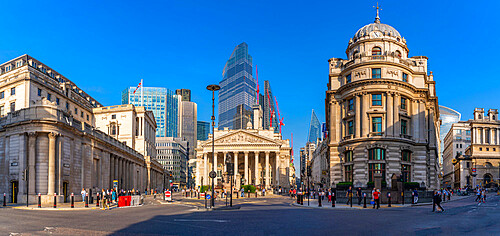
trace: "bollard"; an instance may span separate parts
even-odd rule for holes
[[[352,200],[352,192],[349,196],[350,202],[350,207],[352,208],[353,201]]]
[[[402,205],[404,205],[404,189],[401,193],[402,201]]]
[[[336,202],[335,204],[335,197],[334,199],[335,194],[333,191],[331,197],[332,207],[335,207]]]
[[[388,196],[388,207],[391,207],[391,193],[389,192],[387,196]]]
[[[74,195],[75,194],[71,193],[71,200],[70,198],[71,202],[71,208],[74,208]]]
[[[41,195],[39,192],[38,197],[38,208],[41,208]]]
[[[364,200],[363,208],[367,208],[366,203],[366,193],[363,194],[363,200],[364,198],[363,202]]]
[[[297,204],[300,204],[300,199],[301,198],[297,197]]]
[[[322,207],[321,200],[321,195],[318,195],[318,207]]]
[[[53,208],[56,208],[57,206],[57,200],[56,193],[54,193],[54,204]]]
[[[257,193],[258,191],[256,189],[255,194],[255,198],[257,198]]]
[[[88,193],[86,193],[85,198],[85,207],[88,208],[89,199],[88,198]]]
[[[250,196],[250,191],[249,189],[247,196],[248,199]]]
[[[3,206],[6,206],[6,193],[4,193],[3,196]]]
[[[92,204],[93,204],[93,200],[92,189],[89,189],[89,203]]]
[[[97,192],[96,197],[96,207],[99,207],[99,203],[100,199],[99,192]]]
[[[200,193],[198,191],[197,196],[198,194],[197,198],[200,199]]]

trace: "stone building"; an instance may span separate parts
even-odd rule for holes
[[[312,173],[310,182],[317,188],[322,188],[326,187],[327,189],[330,185],[329,168],[328,143],[328,140],[326,139],[320,142],[319,142],[317,147],[312,154],[312,158],[310,162],[311,168]]]
[[[402,176],[405,182],[418,182],[421,186],[433,189],[439,187],[438,174],[439,170],[438,159],[439,115],[438,104],[432,72],[427,71],[427,56],[410,56],[405,38],[395,29],[389,25],[380,23],[378,13],[375,22],[361,27],[349,41],[346,51],[347,59],[335,58],[329,59],[329,80],[326,95],[326,115],[329,138],[330,178],[332,186],[340,182],[351,182],[356,186],[366,186],[373,181],[375,174],[382,174],[382,179],[390,187],[393,175]]]
[[[253,130],[250,122],[246,125],[247,129],[229,130],[227,127],[222,130],[216,129],[214,135],[209,134],[209,139],[205,141],[199,141],[196,149],[197,153],[196,174],[195,178],[197,186],[212,184],[208,174],[215,168],[217,175],[215,182],[217,188],[228,188],[229,184],[227,180],[226,170],[226,162],[227,158],[231,158],[231,162],[236,163],[234,166],[235,180],[234,186],[238,189],[243,185],[253,185],[268,189],[276,187],[280,187],[288,189],[295,184],[293,164],[290,162],[291,158],[291,149],[289,140],[283,140],[280,133],[275,133],[272,127],[268,130],[262,129],[262,119],[254,119]],[[254,117],[261,117],[262,113],[259,106],[258,111],[254,105]],[[212,139],[215,139],[215,155],[212,155]]]
[[[29,201],[35,203],[37,193],[43,194],[42,200],[52,202],[53,195],[57,193],[58,201],[68,200],[68,194],[80,192],[82,188],[90,189],[113,188],[113,180],[119,180],[118,188],[131,189],[146,189],[143,179],[147,176],[137,174],[133,169],[145,169],[145,160],[143,155],[95,127],[95,117],[92,109],[103,106],[79,88],[74,83],[41,62],[27,55],[23,55],[0,65],[0,154],[0,192],[8,193],[9,202],[26,202],[26,193],[28,193]],[[162,179],[162,171],[157,175]],[[76,199],[81,198],[76,194]]]
[[[458,157],[455,165],[455,169],[465,169],[465,171],[459,172],[460,178],[456,178],[462,181],[462,176],[465,175],[466,183],[460,182],[460,186],[464,186],[464,184],[470,183],[472,188],[476,186],[491,187],[498,186],[500,179],[500,122],[498,119],[498,113],[497,109],[489,109],[487,114],[485,116],[483,108],[476,108],[474,111],[474,118],[468,121],[472,137],[472,142],[470,146],[466,148],[464,155]],[[462,166],[465,164],[465,168]]]
[[[470,186],[471,182],[467,180],[471,163],[472,162],[464,160],[456,165],[453,164],[453,160],[458,156],[464,155],[466,149],[471,143],[471,134],[469,122],[465,121],[459,121],[459,122],[452,124],[448,132],[443,141],[444,148],[443,155],[442,173],[443,171],[442,187],[462,188],[466,186]]]
[[[188,142],[181,138],[169,137],[156,137],[156,143],[157,159],[161,164],[165,170],[169,171],[172,175],[172,184],[180,188],[186,187],[187,182],[187,177],[188,171],[187,167],[188,159],[188,153],[187,148]]]

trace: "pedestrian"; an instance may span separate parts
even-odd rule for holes
[[[437,205],[441,211],[442,212],[444,212],[445,211],[440,204],[442,199],[439,193],[439,191],[434,191],[433,204],[433,208],[432,212],[434,212]]]
[[[374,202],[375,200],[374,209],[376,204],[376,209],[379,209],[380,207],[380,191],[378,188],[375,192],[374,190],[373,196]]]
[[[476,201],[480,200],[481,194],[481,189],[477,188],[476,192],[476,196],[477,196],[475,200]]]
[[[328,202],[331,202],[332,198],[331,200],[332,194],[331,189],[329,189],[328,194]]]
[[[418,193],[417,189],[414,189],[413,193],[414,197],[414,201],[413,204],[417,204],[418,200]]]
[[[81,192],[82,198],[82,202],[85,202],[86,191],[83,187]]]
[[[375,204],[374,193],[377,191],[375,190],[377,189],[373,188],[371,196],[372,196],[371,205],[372,203],[374,210],[375,208]]]
[[[352,195],[353,197],[352,190],[352,186],[349,186],[349,189],[347,191],[346,196],[348,199],[346,204],[348,204],[346,205],[352,204]]]
[[[358,201],[358,205],[361,205],[362,197],[362,191],[361,187],[358,187],[357,193]]]

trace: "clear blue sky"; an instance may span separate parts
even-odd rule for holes
[[[211,94],[205,89],[206,85],[219,82],[224,64],[237,44],[247,41],[254,65],[258,65],[260,81],[269,80],[279,103],[284,122],[283,132],[286,139],[293,131],[296,166],[298,170],[298,149],[306,142],[311,109],[315,109],[321,122],[325,121],[324,103],[328,72],[328,59],[334,57],[344,58],[348,41],[361,26],[373,22],[375,16],[374,1],[218,1],[62,1],[58,3],[41,1],[3,1],[2,6],[0,40],[0,62],[6,61],[23,54],[30,54],[69,78],[104,105],[120,104],[120,93],[125,87],[137,85],[142,77],[146,86],[166,87],[172,89],[183,88],[192,89],[192,99],[198,103],[198,120],[210,120]],[[411,56],[423,55],[429,57],[429,68],[434,72],[440,104],[462,112],[463,119],[469,119],[475,107],[500,108],[498,96],[500,81],[498,70],[498,48],[500,37],[498,12],[500,2],[435,1],[381,1],[381,21],[396,28],[407,41]]]

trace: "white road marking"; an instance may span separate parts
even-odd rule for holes
[[[183,222],[210,222],[225,223],[230,221],[227,220],[220,220],[204,219],[174,219],[174,221]]]

